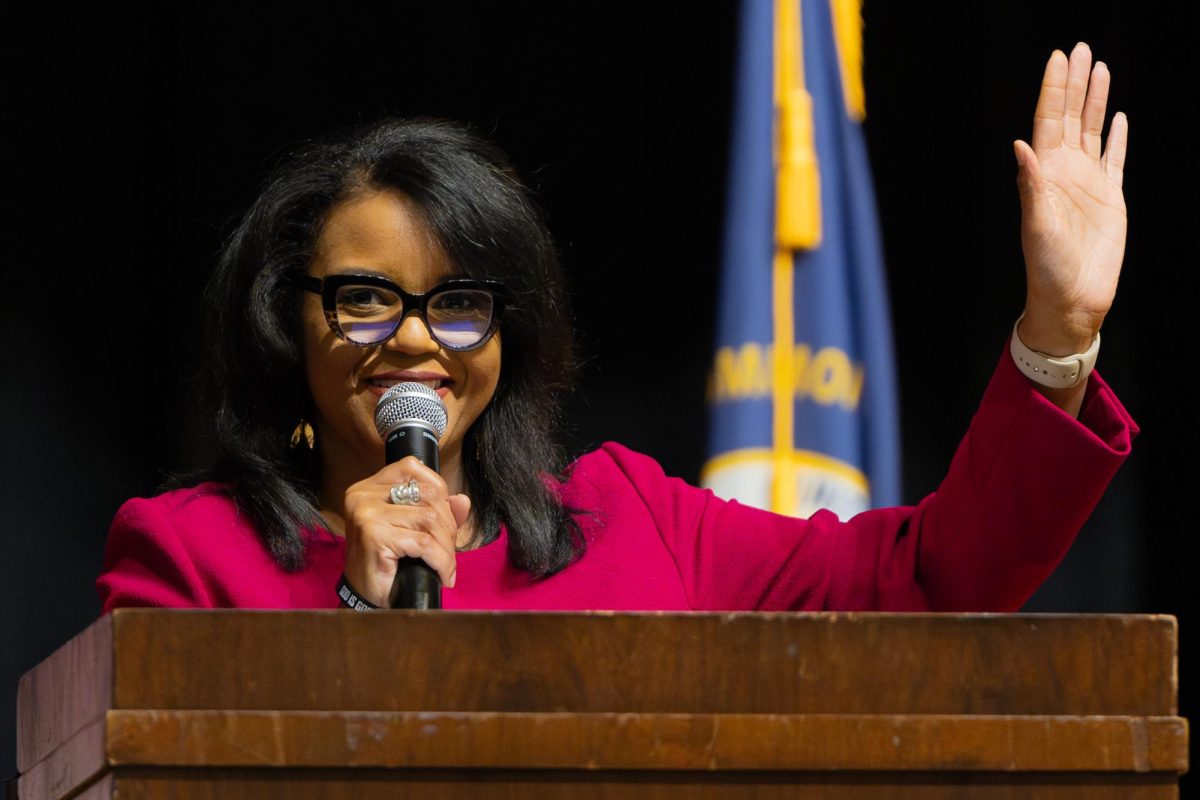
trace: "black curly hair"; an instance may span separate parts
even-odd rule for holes
[[[396,189],[415,201],[440,244],[461,276],[502,281],[512,296],[501,326],[504,348],[502,371],[494,399],[464,437],[464,475],[482,544],[495,540],[502,520],[509,529],[509,557],[516,566],[538,577],[564,569],[583,549],[579,527],[548,485],[545,477],[561,475],[566,455],[556,439],[562,421],[561,401],[574,384],[576,362],[567,295],[555,245],[543,221],[504,155],[494,146],[457,125],[441,121],[388,119],[296,150],[283,161],[226,244],[206,296],[218,458],[205,477],[221,482],[243,512],[252,518],[271,553],[284,570],[299,570],[305,563],[305,530],[323,525],[315,503],[321,468],[316,453],[288,446],[297,421],[312,418],[312,404],[304,371],[295,288],[290,279],[308,268],[323,224],[333,207],[354,194],[375,189]]]

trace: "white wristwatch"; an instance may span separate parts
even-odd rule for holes
[[[1014,325],[1010,343],[1010,352],[1019,370],[1032,381],[1050,388],[1070,388],[1076,386],[1088,377],[1093,370],[1096,362],[1100,343],[1100,335],[1098,331],[1091,345],[1086,352],[1060,357],[1055,357],[1032,350],[1021,341],[1018,335],[1018,327],[1024,316],[1023,312]]]

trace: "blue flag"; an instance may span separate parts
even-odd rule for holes
[[[700,480],[720,496],[800,517],[828,507],[844,519],[868,508],[900,503],[899,450],[894,366],[880,236],[862,126],[860,7],[854,0],[743,0],[729,190],[715,355],[709,383],[710,422],[709,455]]]

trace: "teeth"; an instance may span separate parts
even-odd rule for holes
[[[406,382],[399,379],[376,379],[372,378],[367,381],[372,384],[385,388],[389,388],[402,382]],[[446,382],[444,379],[431,379],[433,380],[411,381],[406,381],[418,383],[435,390],[444,386]]]

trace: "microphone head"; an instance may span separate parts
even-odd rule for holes
[[[445,407],[441,399],[434,390],[423,384],[414,382],[402,382],[388,388],[378,402],[375,414],[375,423],[380,436],[386,439],[388,433],[400,425],[415,423],[422,424],[430,428],[439,439],[444,433],[448,419]]]

